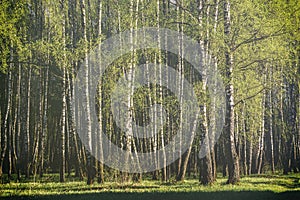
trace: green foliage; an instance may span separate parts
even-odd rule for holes
[[[9,58],[10,53],[10,49],[13,48],[18,50],[21,46],[21,37],[22,37],[19,33],[22,28],[23,28],[23,24],[22,21],[24,20],[24,16],[26,12],[26,2],[25,2],[21,0],[16,1],[10,0],[2,0],[0,6],[0,61],[0,71],[4,73],[7,69],[7,62]]]

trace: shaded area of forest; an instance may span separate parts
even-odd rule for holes
[[[128,193],[103,193],[99,194],[95,193],[96,194],[74,195],[57,195],[49,196],[41,197],[43,196],[33,197],[26,197],[26,199],[56,199],[58,198],[63,200],[80,199],[92,199],[90,200],[99,199],[104,199],[111,200],[122,199],[126,200],[135,199],[141,199],[150,200],[158,198],[166,200],[171,199],[177,200],[186,199],[192,200],[195,199],[211,199],[218,200],[229,199],[236,200],[243,199],[248,200],[246,199],[256,200],[263,199],[270,200],[299,199],[300,193],[294,192],[282,193],[278,194],[270,192],[256,192],[250,191],[248,192],[244,191],[242,192],[212,192],[214,193],[206,192],[196,192],[182,193],[178,192],[166,193],[144,193],[140,194]],[[9,199],[15,200],[24,199],[24,197],[10,197]]]

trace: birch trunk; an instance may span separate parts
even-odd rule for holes
[[[275,169],[274,152],[274,148],[273,131],[273,95],[272,91],[273,85],[272,80],[273,82],[273,71],[272,67],[271,67],[269,75],[270,76],[269,81],[271,85],[271,86],[269,90],[269,131],[270,141],[271,165],[271,170],[273,174],[275,173]]]
[[[240,178],[239,165],[239,159],[237,155],[235,143],[235,135],[234,130],[235,126],[234,105],[234,94],[233,79],[232,81],[233,75],[233,54],[231,50],[232,46],[230,39],[232,34],[231,33],[231,27],[232,21],[231,23],[230,8],[230,0],[224,0],[224,25],[225,43],[226,47],[225,54],[225,67],[226,78],[228,82],[226,86],[226,111],[225,124],[226,144],[228,163],[228,169],[229,175],[227,183],[232,184],[238,183]]]
[[[102,114],[102,85],[100,84],[98,88],[98,95],[99,101],[98,99],[99,107],[99,111],[98,109],[99,115],[99,131],[100,129],[99,137],[99,141],[98,139],[99,145],[99,149],[98,151],[100,160],[104,160],[103,159],[103,155],[102,138],[103,125]],[[98,0],[98,3],[97,3],[99,7],[98,10],[98,38],[100,41],[98,48],[98,55],[102,54],[101,53],[101,44],[102,26],[102,0]],[[100,161],[98,163],[98,172],[97,182],[100,183],[104,183],[104,166],[102,162]],[[99,65],[101,68],[101,58],[98,59]]]
[[[260,146],[259,150],[259,154],[258,169],[258,174],[261,174],[262,170],[262,166],[264,153],[264,149],[265,141],[264,142],[265,134],[265,109],[266,97],[266,93],[265,90],[263,94],[262,107],[262,118],[261,131],[260,129],[261,133],[260,142],[259,148]]]
[[[10,150],[10,146],[11,145],[7,145],[9,141],[8,134],[10,134],[9,127],[10,129],[10,123],[9,123],[11,111],[11,104],[12,86],[12,76],[11,72],[12,68],[12,64],[13,63],[9,64],[7,75],[7,98],[6,113],[4,119],[3,128],[4,132],[3,136],[1,136],[0,140],[1,144],[0,159],[0,178],[2,178],[3,170],[3,168],[2,170],[4,160],[6,153],[7,147],[9,146],[9,150]],[[12,58],[12,51],[11,49],[10,58],[11,60]],[[2,124],[2,120],[0,123]],[[0,127],[1,129],[1,125]],[[2,130],[1,133],[2,134]]]
[[[30,111],[31,93],[31,77],[32,67],[33,66],[29,65],[28,74],[28,81],[27,100],[27,109],[26,120],[26,124],[25,129],[26,127],[26,132],[24,136],[24,165],[25,177],[28,178],[29,178],[30,174],[30,146],[31,148],[30,141]]]
[[[62,106],[61,123],[60,148],[61,146],[60,153],[60,182],[65,182],[66,159],[65,146],[66,125],[66,63],[66,56],[65,52],[66,40],[66,25],[65,6],[65,1],[62,1],[61,6],[61,12],[63,13],[62,26],[62,33],[63,51],[62,79]]]
[[[94,177],[95,176],[92,158],[90,151],[92,150],[92,133],[91,120],[90,107],[89,86],[89,69],[88,46],[87,30],[86,15],[86,5],[85,0],[80,0],[81,13],[83,33],[83,37],[85,45],[84,51],[85,57],[83,65],[84,69],[84,82],[85,92],[84,90],[85,96],[85,102],[86,116],[87,125],[86,123],[87,128],[86,132],[86,140],[88,147],[86,147],[86,157],[87,161],[86,165],[87,179],[87,184],[90,185],[93,183]]]

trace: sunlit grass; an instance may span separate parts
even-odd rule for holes
[[[115,193],[157,193],[180,192],[217,192],[232,191],[236,192],[249,191],[270,191],[274,193],[279,193],[291,191],[300,191],[300,174],[292,174],[287,176],[279,175],[258,175],[246,177],[242,177],[240,182],[236,185],[226,185],[226,178],[218,178],[216,182],[213,185],[205,186],[199,184],[198,180],[192,179],[186,180],[182,182],[177,182],[163,183],[159,181],[145,180],[140,183],[135,183],[131,182],[127,183],[107,182],[103,184],[96,183],[90,186],[86,185],[85,181],[79,181],[74,178],[68,178],[66,183],[59,183],[57,180],[57,175],[52,175],[48,174],[43,179],[37,180],[34,182],[25,182],[19,183],[13,182],[5,184],[0,184],[0,196],[36,196],[68,194],[76,194]]]

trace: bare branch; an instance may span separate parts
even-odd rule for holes
[[[240,70],[246,70],[247,68],[255,63],[260,63],[265,61],[269,59],[265,58],[263,59],[258,59],[254,60],[251,62],[246,64],[246,65],[239,67]]]
[[[232,51],[234,51],[240,47],[240,46],[254,42],[266,39],[271,37],[280,36],[286,34],[286,32],[281,32],[283,27],[282,28],[275,32],[274,34],[264,35],[260,37],[256,37],[257,33],[257,32],[249,38],[242,42],[232,48]]]
[[[265,87],[263,88],[254,94],[245,98],[238,101],[234,104],[234,107],[238,105],[238,104],[250,99],[255,97],[265,90],[266,88]]]

